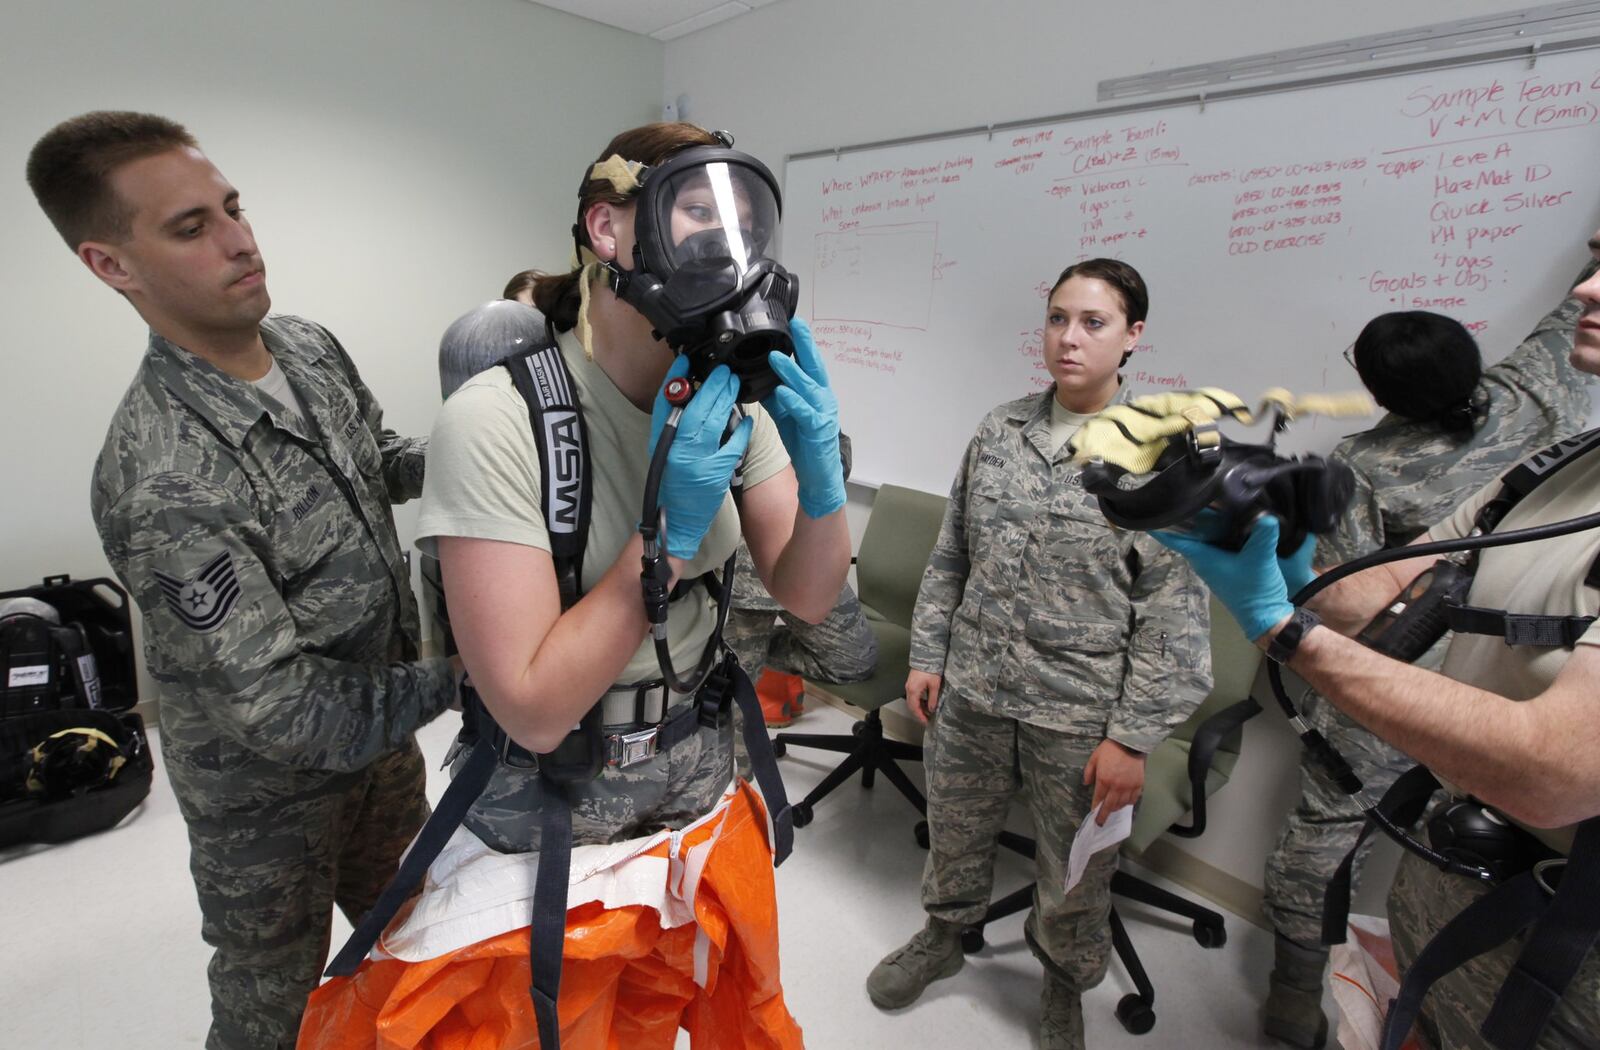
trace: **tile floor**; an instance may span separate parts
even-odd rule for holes
[[[141,810],[116,830],[64,845],[0,850],[0,914],[4,915],[3,960],[0,965],[1,1046],[39,1050],[115,1047],[131,1050],[163,1050],[202,1046],[208,1020],[205,964],[181,818],[158,764],[155,788]],[[902,1047],[1001,1050],[1036,1046],[1040,970],[1022,940],[1020,915],[991,928],[989,942],[956,976],[933,986],[913,1008],[889,1014],[872,1007],[863,990],[864,977],[878,958],[909,936],[922,922],[918,891],[923,854],[913,841],[914,810],[882,779],[872,791],[850,783],[818,806],[813,824],[797,832],[797,851],[778,873],[785,993],[810,1047],[825,1050]],[[1229,916],[1227,945],[1204,951],[1191,939],[1187,926],[1128,905],[1121,909],[1157,989],[1155,1028],[1142,1038],[1125,1033],[1113,1016],[1114,1005],[1132,986],[1115,962],[1107,980],[1085,998],[1089,1043],[1093,1048],[1246,1048],[1279,1046],[1257,1031],[1257,996],[1270,964],[1270,935],[1250,923]],[[832,766],[834,757],[796,748],[782,762],[791,797],[798,798]],[[825,706],[807,712],[796,731],[845,732],[849,716]],[[424,752],[436,766],[455,731],[447,717],[421,733]],[[998,886],[1009,890],[1029,877],[1027,864],[1003,851]],[[430,774],[430,795],[443,791],[443,774]],[[348,929],[337,917],[333,944],[341,943]]]

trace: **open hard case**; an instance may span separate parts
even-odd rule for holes
[[[142,719],[134,711],[138,689],[129,601],[123,589],[109,579],[75,581],[65,575],[46,577],[40,585],[0,593],[0,602],[17,597],[34,598],[56,609],[62,626],[78,625],[72,634],[94,660],[81,664],[81,653],[48,644],[44,632],[14,630],[0,637],[0,761],[0,847],[29,842],[61,842],[116,826],[149,795],[154,765]],[[123,761],[110,780],[76,785],[51,797],[30,796],[20,787],[36,766],[31,751],[63,730],[92,730],[113,741]],[[95,688],[83,689],[85,668],[98,679]],[[80,733],[66,739],[83,741],[93,736]],[[85,705],[84,691],[94,706]]]

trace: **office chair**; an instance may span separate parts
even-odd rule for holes
[[[811,823],[815,804],[860,770],[862,787],[872,788],[879,771],[921,812],[926,812],[926,799],[898,765],[896,760],[921,761],[922,747],[884,737],[880,708],[903,696],[908,669],[911,619],[921,579],[941,524],[947,502],[946,498],[892,485],[884,485],[878,489],[856,559],[857,592],[878,645],[879,659],[874,675],[859,683],[826,686],[827,692],[868,712],[847,735],[780,732],[774,739],[774,752],[782,757],[790,746],[815,748],[847,755],[804,799],[791,805],[795,828]]]
[[[1212,647],[1214,688],[1193,714],[1148,756],[1145,784],[1131,834],[1121,851],[1136,858],[1165,832],[1192,839],[1202,834],[1207,824],[1206,799],[1228,781],[1240,752],[1243,723],[1262,710],[1249,695],[1262,654],[1240,631],[1230,615],[1212,598]],[[1204,948],[1219,948],[1227,942],[1222,915],[1121,870],[1112,875],[1111,893],[1191,920],[1194,939]],[[1149,1032],[1155,1022],[1153,987],[1115,907],[1110,918],[1114,948],[1137,989],[1120,999],[1115,1013],[1125,1029],[1136,1036]],[[983,919],[963,932],[963,949],[969,953],[982,949],[987,923],[1031,907],[1033,888],[1030,884],[992,902]],[[1032,841],[1008,834],[1001,843],[1031,858],[1034,851]],[[918,832],[919,842],[925,842],[925,824]],[[1176,823],[1188,813],[1189,824]]]

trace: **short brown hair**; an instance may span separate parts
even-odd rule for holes
[[[1051,296],[1066,281],[1075,276],[1098,279],[1106,283],[1116,292],[1122,303],[1127,325],[1146,320],[1149,303],[1148,290],[1142,277],[1134,267],[1120,260],[1105,258],[1095,258],[1076,263],[1063,270],[1050,291]]]
[[[619,133],[601,152],[594,163],[600,163],[614,155],[649,166],[659,165],[678,152],[695,146],[720,145],[719,140],[708,131],[688,122],[650,124]],[[578,272],[541,276],[534,282],[534,304],[556,330],[565,331],[575,327],[580,298]],[[591,165],[587,167],[579,193],[579,204],[574,233],[575,242],[586,244],[587,238],[583,224],[586,211],[597,202],[625,205],[633,198],[617,192],[610,180],[590,178]]]
[[[118,199],[110,187],[108,176],[127,163],[182,147],[198,147],[195,138],[180,124],[156,115],[125,111],[94,111],[63,121],[40,138],[31,151],[26,166],[26,178],[41,208],[61,236],[74,251],[86,240],[121,241],[131,233],[132,214],[125,202]]]

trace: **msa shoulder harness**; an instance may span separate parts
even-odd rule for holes
[[[326,977],[353,975],[402,905],[417,892],[430,865],[465,818],[500,763],[537,773],[546,786],[540,813],[540,861],[535,879],[530,936],[531,994],[541,1048],[559,1050],[561,1043],[557,1011],[572,842],[570,788],[596,778],[605,767],[656,754],[701,728],[720,725],[734,702],[743,714],[744,741],[772,823],[774,864],[782,864],[792,849],[792,816],[755,690],[731,652],[699,673],[693,704],[678,716],[666,718],[651,732],[607,737],[602,704],[597,702],[552,752],[536,755],[517,745],[497,724],[469,683],[462,683],[463,729],[457,744],[471,747],[468,756],[409,850],[391,882],[325,971]],[[552,332],[545,344],[502,361],[527,405],[539,456],[542,505],[564,612],[582,598],[582,569],[592,506],[592,459],[587,428],[572,379]],[[707,652],[718,650],[735,559],[730,557],[720,586],[714,574],[679,583],[669,597],[675,599],[697,583],[706,583],[719,597],[716,625]]]

